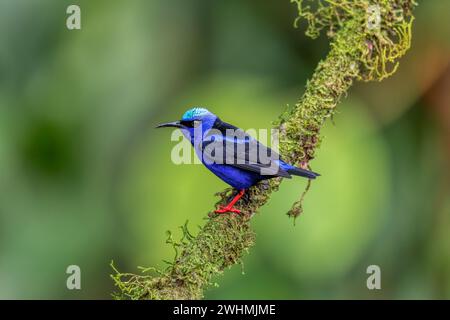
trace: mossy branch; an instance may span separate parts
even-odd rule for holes
[[[281,115],[276,124],[280,131],[280,153],[284,160],[307,168],[321,142],[320,130],[328,118],[332,117],[341,98],[346,95],[352,84],[357,80],[367,81],[376,80],[380,81],[394,73],[398,66],[398,59],[406,53],[411,43],[412,10],[416,3],[412,0],[291,0],[298,5],[299,17],[295,22],[296,26],[300,20],[306,20],[308,24],[306,34],[315,39],[324,30],[331,41],[330,51],[326,58],[319,63],[312,77],[308,82],[304,94],[295,106]],[[168,243],[174,245],[177,255],[165,270],[157,270],[153,268],[142,269],[143,273],[139,275],[120,272],[116,270],[112,276],[119,291],[113,295],[118,299],[201,299],[206,288],[211,285],[211,279],[233,265],[241,262],[241,258],[255,242],[255,235],[250,226],[250,219],[256,211],[268,201],[271,193],[278,190],[281,179],[277,178],[262,182],[250,189],[246,197],[238,202],[237,206],[244,214],[217,215],[212,212],[208,213],[207,222],[195,237],[190,234],[186,225],[182,226],[184,237],[178,242],[174,241],[169,233]],[[295,218],[301,214],[305,191],[287,214]],[[228,189],[218,194],[221,198],[217,205],[226,203],[232,194],[232,190]]]

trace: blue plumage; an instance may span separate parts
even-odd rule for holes
[[[262,180],[278,177],[291,178],[292,174],[312,179],[316,178],[318,174],[305,169],[295,167],[281,160],[278,154],[238,128],[222,121],[215,115],[204,108],[192,108],[185,112],[180,121],[161,124],[157,127],[174,127],[179,128],[187,139],[191,142],[197,155],[208,169],[225,182],[241,192],[231,201],[229,205],[215,212],[240,212],[233,208],[234,203],[244,194],[244,190],[248,188]]]

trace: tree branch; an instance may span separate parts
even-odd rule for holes
[[[409,49],[411,40],[412,10],[415,4],[414,0],[384,0],[372,1],[330,0],[316,1],[315,10],[306,4],[314,0],[291,0],[298,5],[299,18],[308,22],[307,35],[315,39],[323,30],[331,40],[330,51],[326,58],[319,63],[312,77],[307,83],[305,92],[294,108],[284,113],[277,122],[280,133],[280,154],[286,161],[307,168],[321,142],[320,131],[326,120],[332,117],[339,102],[356,80],[368,81],[373,80],[381,81],[395,72],[398,65],[398,59]],[[271,193],[278,190],[281,179],[277,178],[261,182],[250,189],[247,197],[237,202],[237,206],[245,215],[217,215],[212,212],[208,214],[207,222],[195,237],[190,234],[185,224],[183,228],[183,238],[177,242],[173,240],[170,234],[167,242],[173,245],[177,254],[166,270],[157,270],[153,268],[143,269],[141,275],[117,272],[112,276],[119,291],[114,296],[119,299],[202,299],[204,290],[211,284],[212,277],[223,272],[227,268],[240,262],[242,257],[255,243],[255,235],[250,226],[250,219],[256,211],[268,201]],[[288,215],[295,218],[302,213],[302,203],[306,190],[292,207]],[[221,200],[216,205],[225,204],[233,191],[230,188],[218,194]]]

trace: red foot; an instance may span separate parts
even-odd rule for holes
[[[228,206],[219,206],[219,209],[214,211],[216,213],[221,214],[229,212],[240,214],[242,212],[238,209],[236,209],[227,205]]]
[[[239,214],[241,213],[241,211],[237,209],[233,208],[234,204],[244,195],[245,191],[246,190],[241,190],[233,199],[227,206],[220,206],[218,210],[215,210],[215,213],[221,214],[224,213],[231,212]]]

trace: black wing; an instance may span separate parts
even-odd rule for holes
[[[248,171],[255,172],[262,175],[273,176],[277,176],[291,178],[291,175],[287,171],[282,169],[279,165],[280,155],[265,145],[264,145],[242,130],[232,125],[217,119],[213,127],[205,136],[202,143],[203,159],[210,162],[226,164]]]

